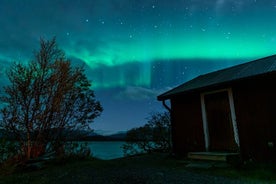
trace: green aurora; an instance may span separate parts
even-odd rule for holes
[[[103,104],[105,111],[93,128],[97,129],[115,131],[124,130],[141,125],[150,112],[159,110],[161,105],[156,100],[157,95],[196,76],[247,61],[271,55],[276,53],[276,0],[148,0],[37,0],[0,0],[0,68],[1,86],[5,85],[8,81],[5,75],[6,68],[14,61],[27,62],[32,59],[33,50],[38,48],[40,38],[49,39],[56,37],[58,44],[65,52],[74,65],[84,65],[87,75],[92,82],[92,87]]]

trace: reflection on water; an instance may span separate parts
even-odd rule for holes
[[[124,156],[122,146],[125,142],[117,141],[90,141],[92,142],[88,142],[88,146],[90,149],[93,156],[97,158],[107,160],[111,159],[120,158]]]

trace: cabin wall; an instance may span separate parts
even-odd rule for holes
[[[177,155],[182,156],[186,156],[187,152],[194,151],[204,151],[205,149],[204,137],[202,119],[201,109],[200,96],[199,94],[192,94],[188,95],[182,96],[177,96],[171,99],[171,104],[172,112],[171,116],[172,120],[172,130],[173,150]]]
[[[236,118],[240,144],[240,151],[244,160],[265,161],[276,161],[276,90],[275,86],[276,76],[276,72],[261,76],[248,78],[237,82],[227,83],[200,91],[181,95],[177,95],[171,98],[171,106],[172,110],[171,114],[172,122],[172,130],[173,152],[181,156],[186,156],[187,153],[193,151],[205,151],[205,147],[203,127],[201,108],[200,95],[201,92],[205,92],[229,88],[232,89],[233,94]]]
[[[276,151],[276,107],[275,109],[276,101],[276,97],[275,82],[276,80],[275,75],[267,75],[261,78],[246,81],[242,81],[238,83],[233,86],[233,93],[236,116],[240,140],[241,153],[244,159],[250,159],[258,161],[275,161]]]

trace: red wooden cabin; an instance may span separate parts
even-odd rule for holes
[[[199,76],[157,97],[159,101],[163,101],[166,107],[166,100],[170,100],[171,105],[170,109],[171,113],[173,149],[174,153],[181,156],[185,156],[190,152],[223,152],[240,153],[243,159],[250,159],[258,161],[268,161],[275,160],[276,154],[276,55],[271,56],[249,62]]]

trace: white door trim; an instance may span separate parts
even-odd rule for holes
[[[229,104],[230,104],[231,116],[232,120],[234,135],[235,141],[239,148],[240,148],[240,145],[239,136],[237,124],[235,110],[233,95],[232,90],[230,87],[228,90]]]
[[[205,148],[208,153],[209,149],[209,132],[207,120],[206,111],[204,98],[204,94],[199,95],[201,96],[201,108],[202,112],[203,128],[204,132],[205,144]]]
[[[231,114],[232,123],[233,127],[234,139],[239,148],[240,146],[240,144],[238,131],[236,119],[235,109],[233,96],[232,89],[230,88],[225,88],[227,89],[222,89],[213,91],[205,92],[200,94],[201,102],[202,117],[203,123],[204,134],[205,142],[205,147],[206,151],[209,151],[210,142],[209,135],[208,123],[207,118],[205,102],[204,97],[205,95],[217,93],[225,91],[227,91],[228,95],[229,102]]]

